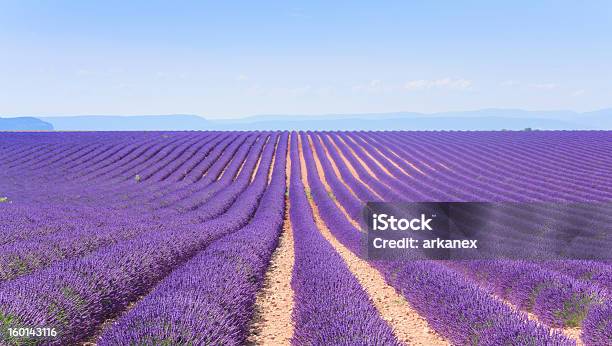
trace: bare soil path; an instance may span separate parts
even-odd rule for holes
[[[265,278],[263,286],[256,298],[255,310],[247,342],[251,345],[289,345],[293,334],[293,323],[292,318],[294,294],[291,285],[291,281],[294,264],[294,244],[293,233],[289,216],[290,206],[289,199],[285,197],[286,204],[285,213],[285,219],[282,233],[279,239],[279,243],[271,259]],[[290,182],[291,161],[287,152],[286,184]]]
[[[414,345],[446,345],[450,344],[430,328],[426,320],[419,315],[417,311],[413,309],[409,302],[386,283],[382,275],[368,263],[360,258],[339,242],[333,235],[321,217],[317,205],[309,198],[314,219],[319,230],[324,237],[342,257],[351,272],[355,276],[369,296],[381,316],[392,328],[397,339],[405,344]],[[299,145],[300,151],[300,163],[302,167],[302,181],[306,189],[310,188],[308,183],[306,166],[301,151],[301,145]]]

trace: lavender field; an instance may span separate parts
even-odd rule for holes
[[[525,261],[515,260],[434,261],[369,260],[360,246],[362,212],[366,202],[475,201],[504,202],[612,202],[612,131],[403,132],[218,132],[80,132],[0,133],[0,345],[241,345],[245,344],[352,345],[612,345],[612,262],[603,260]],[[602,215],[604,221],[612,224],[612,215]]]

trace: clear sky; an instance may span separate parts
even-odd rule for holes
[[[594,110],[612,106],[612,1],[184,1],[58,1],[0,0],[0,115],[153,114],[186,113],[215,117],[261,114],[309,114],[411,111],[430,112],[487,108],[521,108],[531,110]]]

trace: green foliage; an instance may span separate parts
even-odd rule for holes
[[[29,273],[31,270],[26,260],[19,257],[14,257],[8,264],[8,266],[14,275],[23,275]]]
[[[10,327],[14,327],[17,323],[17,318],[14,316],[10,314],[5,313],[1,311],[0,312],[0,326],[3,330]]]
[[[563,320],[564,327],[580,327],[585,317],[592,302],[594,301],[595,297],[590,295],[582,295],[584,296],[573,295],[570,299],[563,302],[563,306],[562,310],[554,312],[555,317],[559,318]]]
[[[310,188],[306,187],[305,186],[304,191],[306,195],[308,200],[311,201],[313,200]]]
[[[73,301],[80,307],[84,307],[86,304],[85,300],[80,296],[76,290],[68,286],[66,286],[61,289],[62,294],[67,298]]]
[[[532,309],[535,303],[535,301],[537,297],[542,290],[543,289],[548,286],[546,283],[540,283],[533,289],[529,297],[529,300],[527,306],[527,311],[531,312]]]
[[[56,321],[60,323],[65,326],[69,326],[68,316],[67,314],[61,306],[55,303],[51,303],[48,307],[48,311],[50,315],[54,316]]]
[[[0,197],[0,203],[4,203],[9,202],[9,198],[5,196],[4,197]]]
[[[595,273],[590,271],[583,273],[579,278],[582,280],[584,280],[588,281],[592,279]]]

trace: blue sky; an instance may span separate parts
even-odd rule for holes
[[[520,108],[532,110],[595,110],[612,106],[612,1],[242,1],[56,1],[0,0],[0,115],[151,114],[190,113],[213,117],[232,117],[257,114],[310,114],[410,111],[429,112],[490,108]]]

